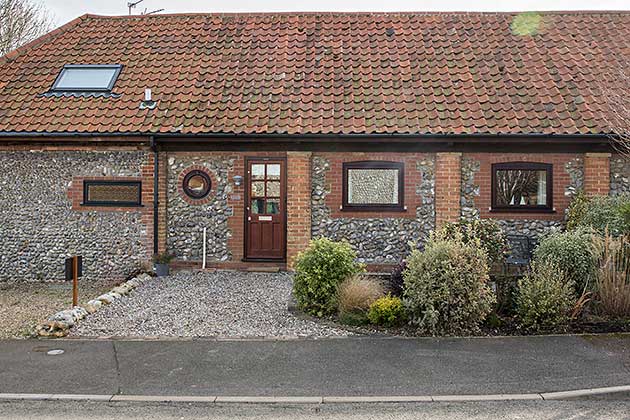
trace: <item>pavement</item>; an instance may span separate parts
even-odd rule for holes
[[[293,397],[424,396],[544,393],[569,390],[630,385],[630,335],[606,336],[558,336],[490,338],[337,338],[313,340],[238,340],[228,341],[206,340],[85,340],[81,339],[0,341],[0,393],[171,396]],[[48,355],[48,350],[63,349],[63,355]]]
[[[113,403],[108,404],[70,401],[58,402],[16,401],[6,402],[0,401],[0,419],[77,420],[120,419],[149,420],[201,419],[284,420],[321,420],[326,419],[339,420],[491,420],[519,419],[536,420],[563,420],[567,419],[580,420],[630,420],[630,401],[615,401],[587,400],[585,401],[545,401],[541,402],[525,401],[412,404],[354,404],[281,406],[273,405],[237,404],[208,406],[201,404]]]

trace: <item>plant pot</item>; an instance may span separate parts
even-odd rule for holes
[[[155,263],[155,272],[158,277],[164,277],[169,275],[169,266],[170,265],[166,264]]]

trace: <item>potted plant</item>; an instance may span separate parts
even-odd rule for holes
[[[169,275],[169,263],[174,259],[173,255],[166,253],[159,254],[155,254],[153,257],[154,266],[155,272],[158,277],[163,277]]]

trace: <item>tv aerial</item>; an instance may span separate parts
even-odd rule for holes
[[[129,1],[127,2],[127,6],[129,10],[129,15],[132,15],[132,10],[136,8],[137,5],[144,1],[145,0],[139,0],[135,1]],[[148,15],[158,13],[165,10],[166,9],[158,9],[148,12],[146,8],[145,8],[141,15]]]

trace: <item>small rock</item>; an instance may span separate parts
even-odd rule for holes
[[[101,302],[102,304],[106,305],[111,304],[114,299],[108,294],[104,294],[98,297],[97,296],[97,300]]]

